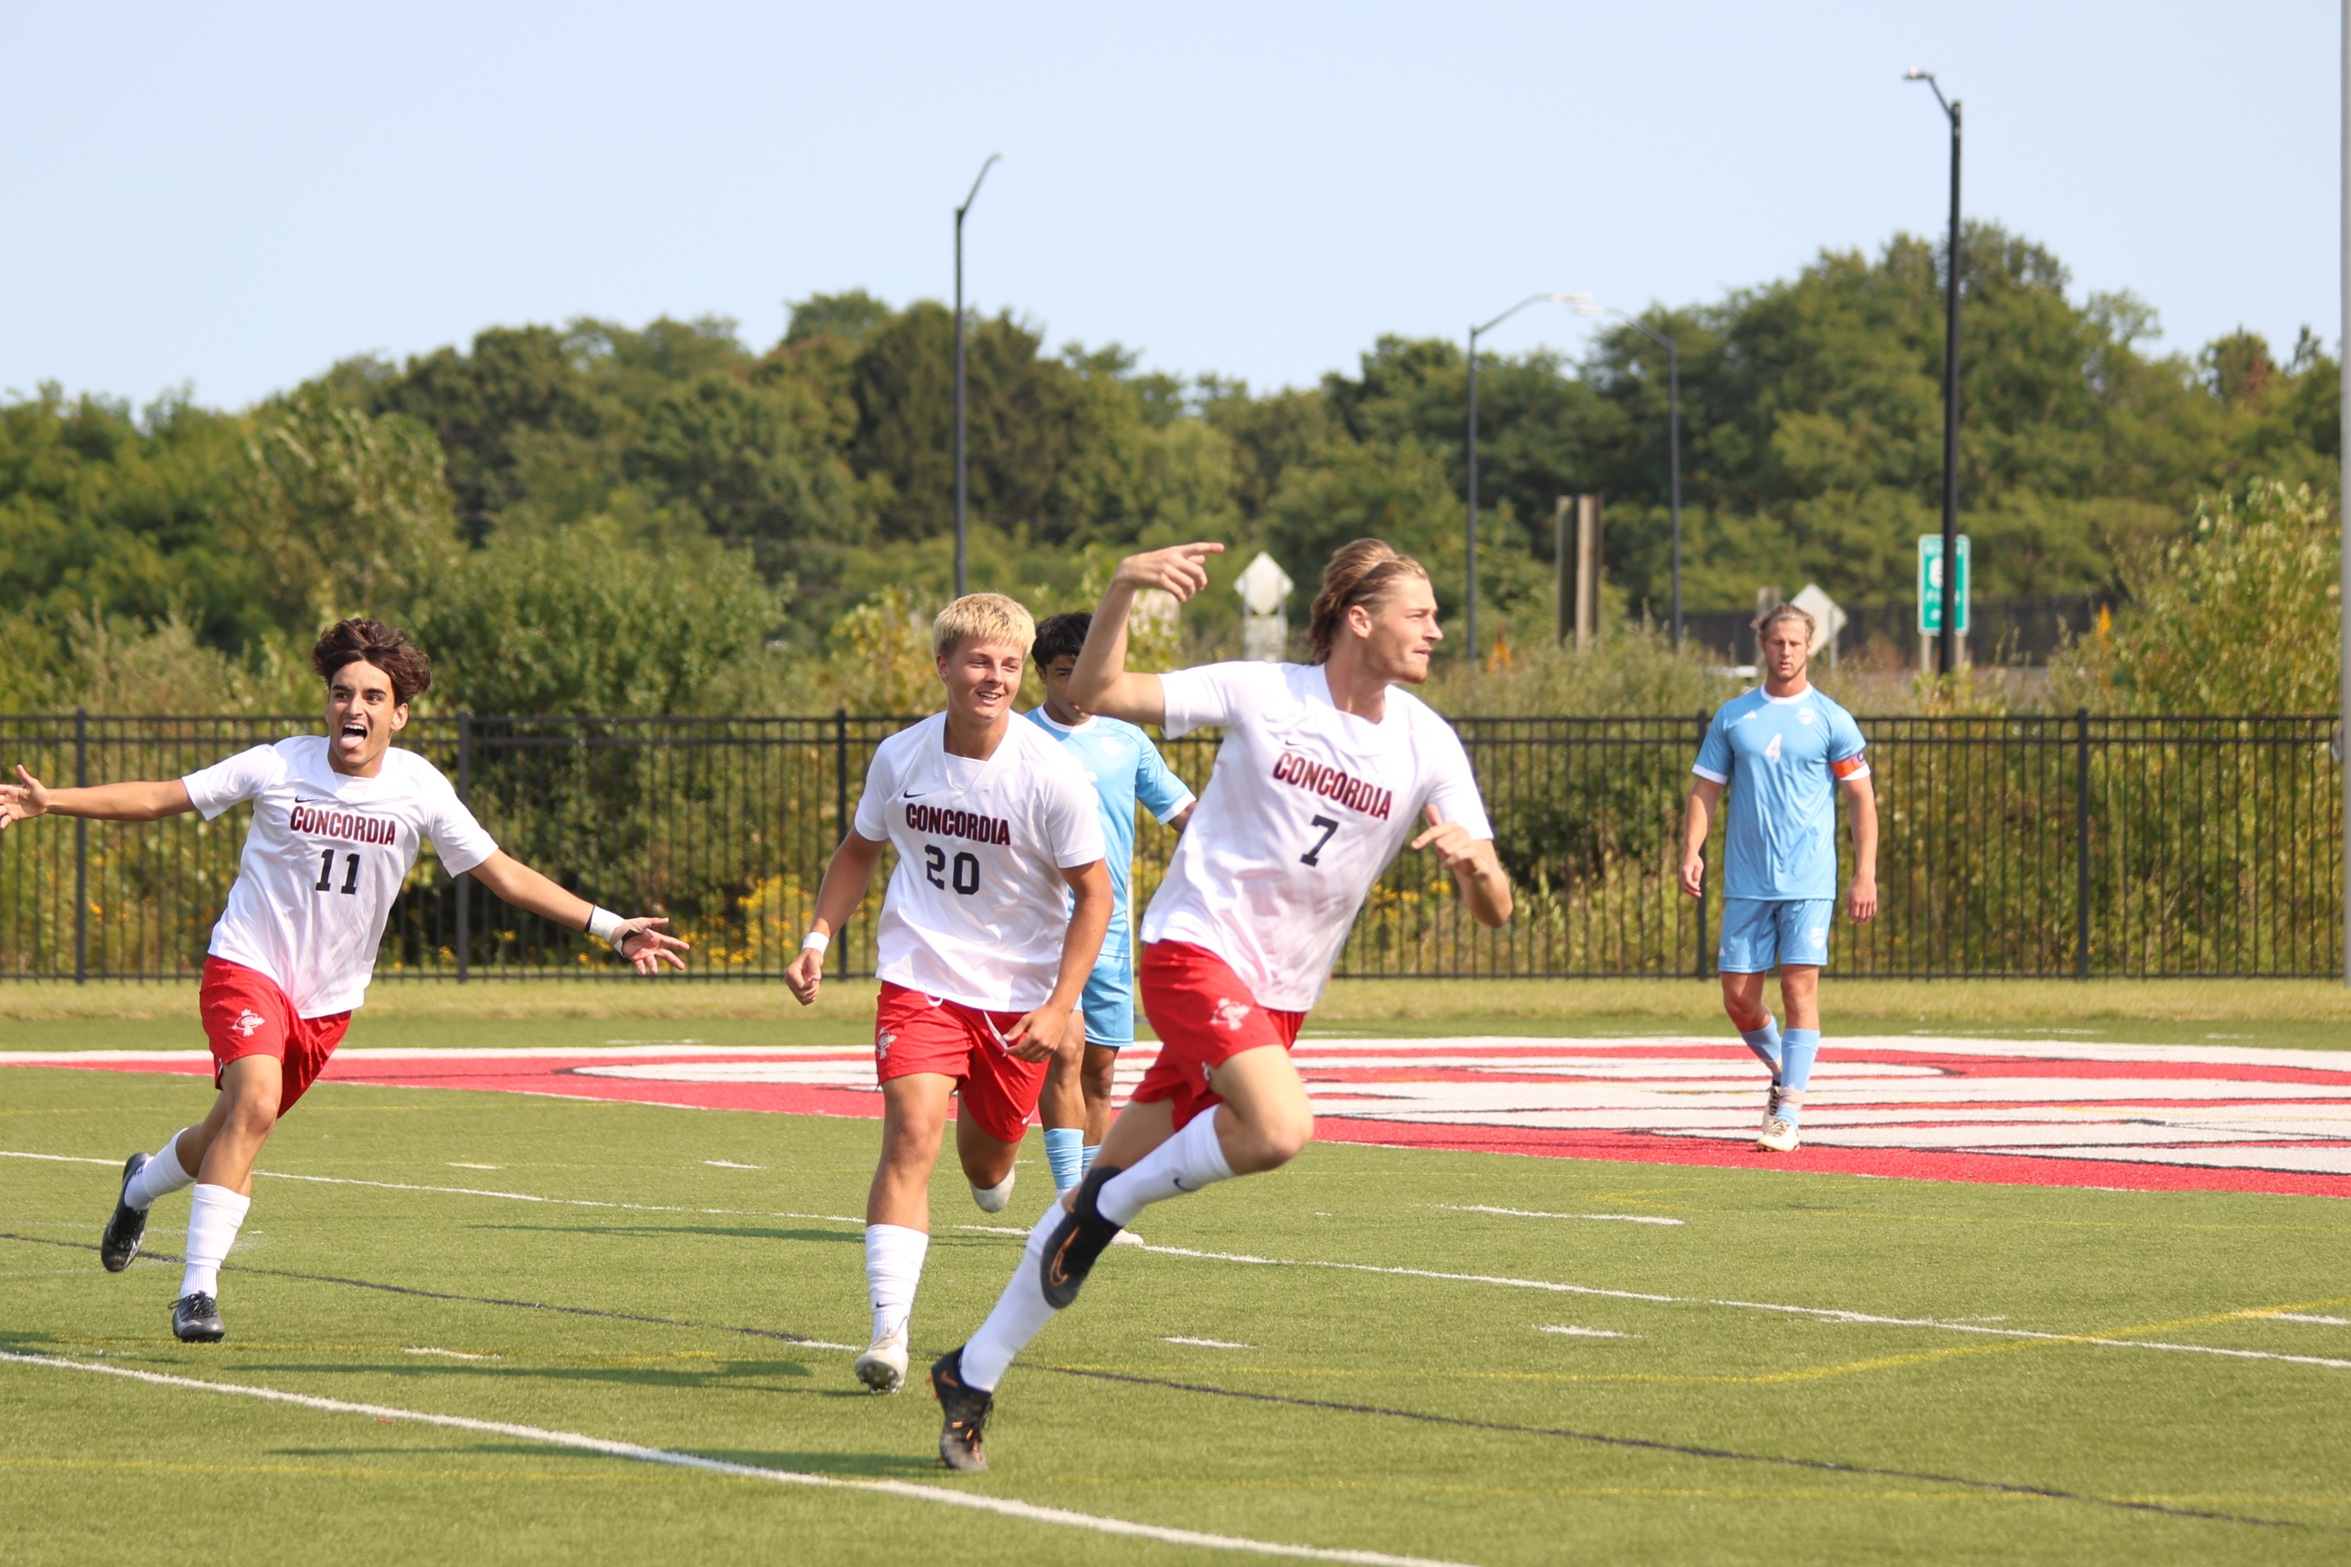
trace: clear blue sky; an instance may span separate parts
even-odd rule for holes
[[[1157,367],[1299,384],[1346,365],[1381,332],[1454,335],[1532,290],[1593,290],[1608,304],[1686,303],[1790,273],[1826,246],[1874,249],[1895,231],[1940,232],[1946,131],[1928,90],[1897,78],[1913,62],[1936,70],[1968,111],[1967,209],[2051,246],[2083,291],[2130,288],[2160,311],[2167,348],[2188,350],[2242,322],[2285,347],[2305,322],[2338,339],[2338,12],[2317,0],[1904,3],[1364,4],[645,6],[408,3],[397,6],[12,7],[0,24],[0,391],[51,381],[141,399],[186,382],[204,402],[241,405],[361,351],[405,356],[500,323],[723,313],[758,347],[779,335],[788,299],[862,286],[895,303],[951,291],[950,213],[986,152],[1006,149],[968,225],[967,287],[975,305],[1024,312],[1058,341],[1124,341]],[[1495,347],[1580,346],[1589,327],[1545,307],[1503,328]]]

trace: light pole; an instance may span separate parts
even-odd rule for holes
[[[963,230],[965,218],[990,167],[1004,157],[1002,152],[991,153],[983,163],[964,202],[954,210],[955,283],[953,421],[954,512],[954,593],[959,598],[965,595],[967,583],[966,379],[963,283]]]
[[[1948,675],[1956,668],[1958,470],[1960,419],[1959,356],[1961,331],[1961,103],[1945,97],[1933,73],[1912,67],[1903,80],[1924,81],[1932,88],[1949,121],[1951,162],[1949,229],[1947,248],[1945,402],[1942,503],[1941,616],[1938,655],[1939,672]]]
[[[1479,431],[1477,409],[1478,338],[1531,305],[1547,301],[1573,306],[1590,302],[1587,295],[1547,292],[1532,294],[1481,325],[1473,325],[1468,331],[1466,449],[1467,477],[1465,639],[1470,679],[1474,682],[1478,656],[1476,626],[1477,587]]]
[[[1577,314],[1612,316],[1667,349],[1669,367],[1669,488],[1671,527],[1671,645],[1678,650],[1683,634],[1682,581],[1683,537],[1681,515],[1681,479],[1679,453],[1678,368],[1678,340],[1621,310],[1584,303],[1576,306]]]

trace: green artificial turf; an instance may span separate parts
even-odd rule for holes
[[[0,1066],[0,1149],[106,1159],[108,1165],[0,1159],[0,1349],[585,1434],[799,1473],[907,1482],[1260,1541],[1471,1562],[2339,1562],[2351,1556],[2351,1368],[1823,1318],[1776,1305],[2351,1361],[2351,1327],[2245,1314],[2281,1310],[2351,1319],[2351,1208],[2328,1199],[2005,1187],[1317,1145],[1288,1170],[1152,1209],[1137,1226],[1149,1243],[1267,1260],[1119,1249],[1004,1384],[985,1478],[950,1478],[935,1464],[936,1407],[918,1391],[882,1400],[856,1389],[846,1349],[866,1336],[858,1215],[876,1147],[876,1123],[336,1084],[319,1085],[273,1137],[223,1293],[228,1343],[182,1347],[167,1335],[177,1267],[154,1260],[109,1277],[94,1257],[120,1161],[202,1109],[200,1079]],[[0,1362],[0,1558],[12,1563],[886,1561],[1021,1564],[1222,1560],[1199,1549],[933,1506],[914,1496],[789,1486],[583,1454],[526,1438],[277,1405],[60,1369]],[[934,1186],[934,1242],[913,1329],[924,1356],[960,1342],[990,1306],[1049,1187],[1033,1143],[1009,1214],[979,1215],[950,1166]],[[161,1202],[148,1245],[176,1252],[188,1199]],[[499,1024],[495,1044],[538,1042],[536,1028]],[[634,1032],[585,1022],[572,1044]]]

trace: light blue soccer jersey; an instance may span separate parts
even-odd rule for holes
[[[1836,897],[1835,788],[1839,781],[1868,774],[1863,737],[1850,713],[1811,687],[1793,697],[1773,698],[1759,687],[1721,706],[1710,723],[1692,772],[1726,786],[1725,896],[1733,899],[1804,900]]]
[[[1168,766],[1146,733],[1136,725],[1097,715],[1075,728],[1056,723],[1041,706],[1025,715],[1060,742],[1079,765],[1097,792],[1114,894],[1112,933],[1128,930],[1137,804],[1165,823],[1194,801],[1194,794]]]

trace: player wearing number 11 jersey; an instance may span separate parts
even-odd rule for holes
[[[685,943],[660,932],[666,919],[624,919],[587,902],[500,852],[440,772],[417,754],[389,746],[432,677],[428,660],[404,634],[371,619],[350,619],[330,628],[313,648],[312,667],[326,683],[327,735],[288,737],[173,781],[49,789],[20,766],[17,785],[0,785],[0,830],[43,814],[145,822],[194,810],[210,820],[239,803],[255,807],[235,883],[211,937],[198,1003],[215,1065],[216,1099],[204,1121],[179,1131],[156,1155],[132,1155],[100,1247],[103,1266],[120,1273],[137,1255],[152,1202],[193,1183],[185,1271],[173,1311],[173,1333],[183,1341],[214,1342],[225,1336],[217,1305],[219,1271],[249,1209],[253,1163],[277,1120],[299,1100],[332,1056],[364,994],[392,903],[428,838],[449,875],[472,875],[508,903],[606,940],[644,974],[666,962],[682,969]]]
[[[1400,685],[1424,682],[1440,633],[1434,594],[1423,567],[1376,540],[1357,540],[1332,557],[1311,615],[1312,664],[1222,664],[1158,675],[1125,670],[1127,617],[1136,591],[1159,587],[1185,600],[1205,586],[1214,543],[1180,546],[1123,560],[1094,618],[1068,689],[1080,707],[1132,723],[1162,725],[1170,737],[1213,724],[1224,731],[1214,771],[1142,924],[1141,995],[1161,1050],[1110,1131],[1086,1180],[1036,1222],[1014,1277],[974,1338],[933,1365],[932,1382],[944,1413],[940,1457],[954,1469],[985,1469],[980,1439],[997,1384],[1017,1354],[1072,1300],[1106,1245],[1149,1204],[1288,1162],[1312,1139],[1313,1122],[1305,1088],[1288,1054],[1375,879],[1405,845],[1435,850],[1478,922],[1495,927],[1508,919],[1513,901],[1467,756],[1449,725]]]

